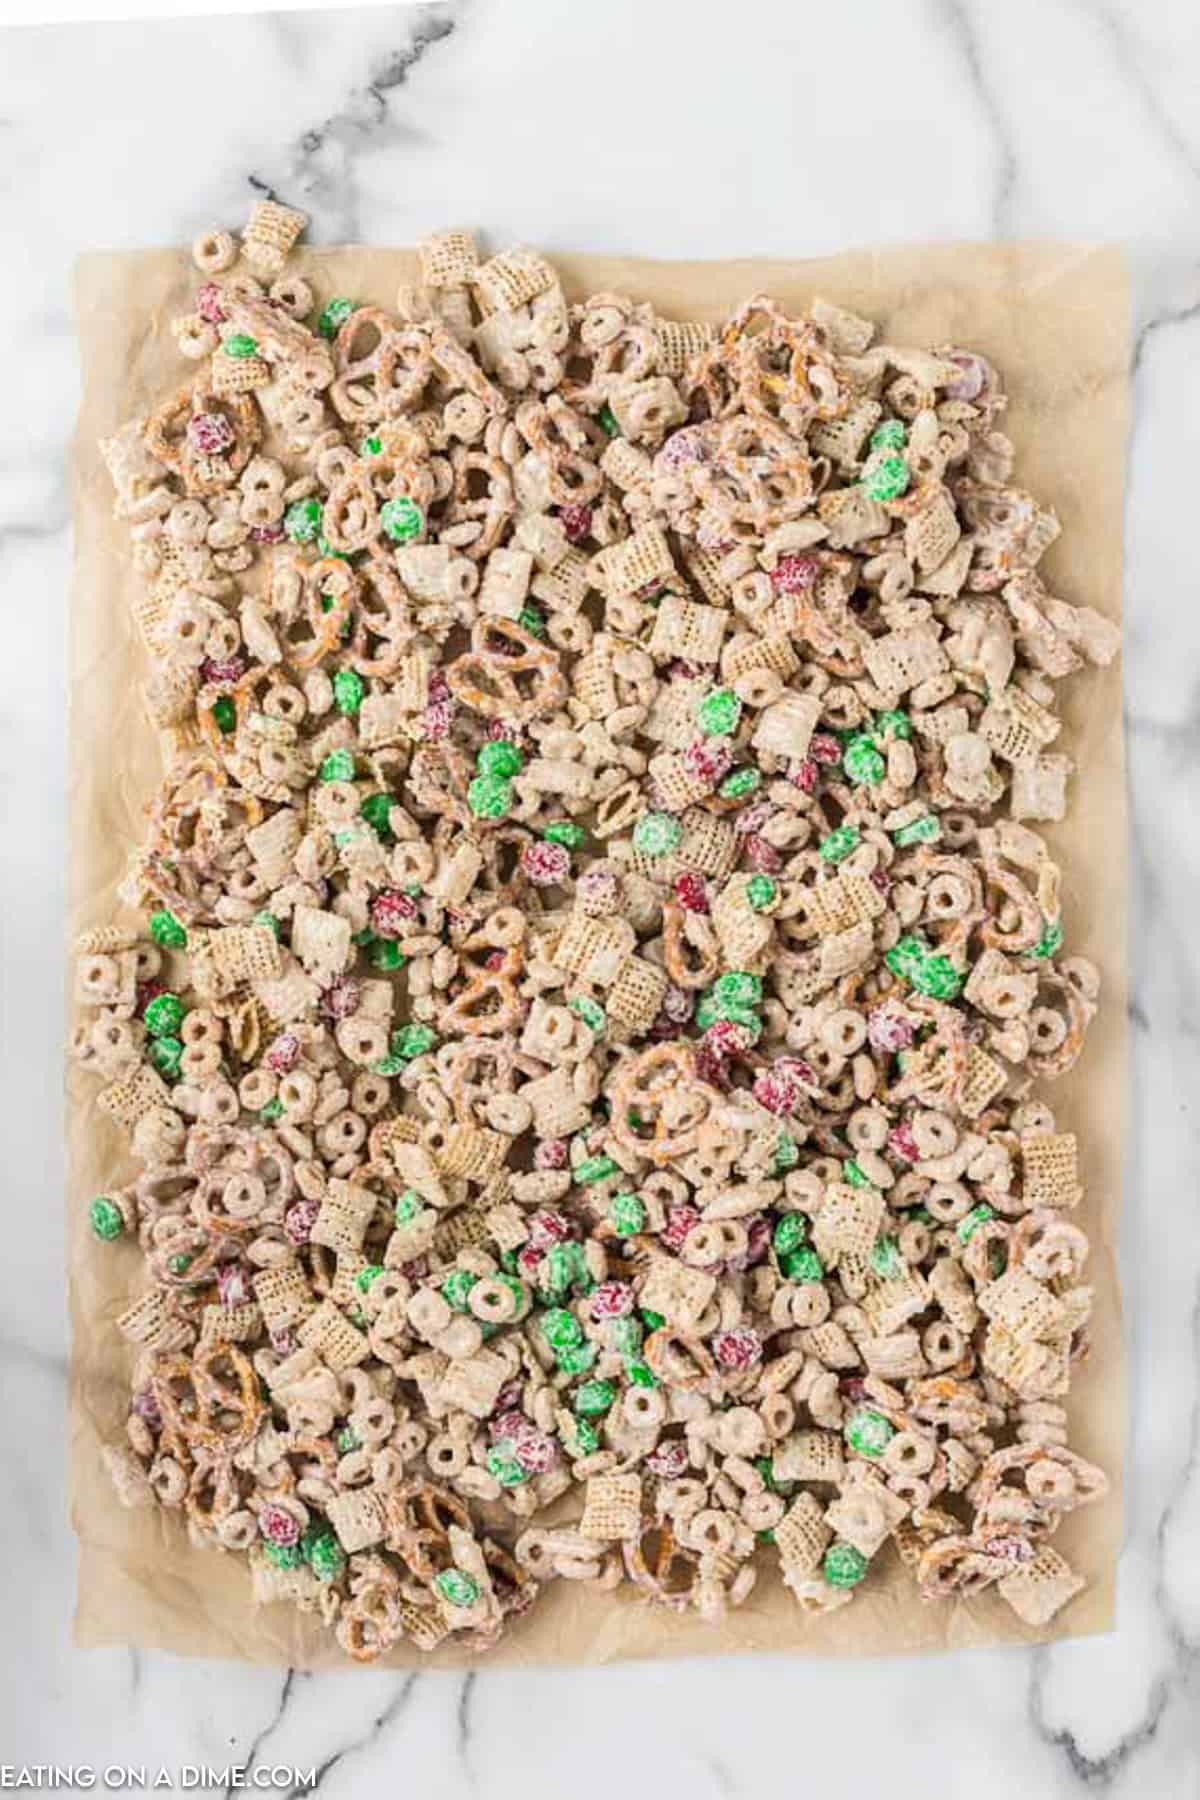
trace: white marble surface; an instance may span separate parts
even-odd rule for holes
[[[7,32],[0,44],[0,248],[10,349],[0,416],[0,587],[11,648],[0,696],[4,893],[0,914],[7,1209],[23,1222],[3,1256],[0,1384],[15,1453],[0,1464],[5,1583],[0,1762],[317,1764],[330,1800],[399,1783],[423,1800],[552,1790],[591,1800],[620,1780],[609,1719],[650,1790],[670,1782],[701,1795],[868,1794],[883,1774],[893,1796],[1107,1793],[1167,1800],[1200,1794],[1200,1472],[1196,1358],[1200,1328],[1200,1156],[1194,1116],[1200,964],[1190,936],[1200,853],[1194,829],[1200,650],[1192,526],[1200,442],[1200,12],[1169,0],[870,0],[819,9],[807,0],[605,0],[466,0],[442,7]],[[64,453],[78,394],[67,297],[70,263],[78,249],[185,241],[212,221],[240,222],[253,190],[268,187],[312,212],[315,240],[402,243],[441,223],[476,222],[493,241],[666,255],[806,254],[873,240],[1051,234],[1124,240],[1138,271],[1136,415],[1128,514],[1126,673],[1134,815],[1133,1027],[1135,1107],[1122,1246],[1133,1344],[1133,1432],[1117,1632],[1049,1650],[843,1664],[751,1659],[578,1673],[299,1677],[122,1651],[79,1653],[68,1647],[74,1551],[63,1509],[60,1086],[64,609],[68,540]]]

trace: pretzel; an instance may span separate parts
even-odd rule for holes
[[[698,1082],[695,1059],[691,1046],[681,1041],[655,1046],[624,1064],[614,1086],[618,1117],[612,1128],[619,1143],[660,1165],[687,1154],[695,1146],[700,1129],[716,1098]],[[653,1108],[652,1134],[649,1140],[629,1122],[629,1111]]]
[[[374,1662],[401,1637],[404,1630],[399,1578],[381,1558],[374,1558],[368,1571],[361,1568],[352,1579],[352,1597],[339,1614],[337,1633],[339,1643],[352,1660],[362,1663]]]
[[[554,654],[542,648],[534,636],[510,621],[480,619],[472,629],[471,650],[448,665],[445,676],[452,695],[465,705],[487,716],[523,724],[553,711],[565,696],[565,681]],[[517,682],[518,675],[530,677],[524,688]]]
[[[469,980],[440,1015],[443,1029],[473,1038],[493,1035],[507,1037],[519,1026],[522,1014],[522,1004],[512,978],[503,973],[480,973]]]
[[[381,529],[375,492],[367,471],[354,466],[331,488],[322,513],[323,535],[334,550],[346,554],[368,551],[378,544]]]
[[[444,1071],[447,1091],[452,1101],[456,1116],[462,1124],[476,1124],[476,1110],[486,1106],[488,1096],[512,1092],[515,1084],[515,1048],[509,1041],[462,1044],[457,1046],[441,1066]],[[491,1068],[490,1078],[483,1072]]]
[[[452,450],[450,459],[453,472],[453,496],[449,516],[453,527],[461,527],[471,535],[463,543],[464,554],[475,561],[486,557],[498,543],[512,515],[514,506],[512,484],[507,466],[501,458],[458,445]],[[477,495],[472,492],[473,482],[482,480],[486,491]]]
[[[236,1449],[254,1438],[263,1413],[254,1372],[247,1358],[231,1344],[198,1351],[192,1360],[178,1356],[159,1357],[153,1379],[158,1406],[177,1443],[187,1445],[193,1454],[200,1449],[216,1455]],[[229,1364],[237,1382],[236,1393],[223,1382],[212,1366],[218,1359]]]
[[[686,990],[698,990],[710,985],[717,978],[721,965],[720,946],[710,928],[697,921],[695,915],[687,915],[678,903],[670,902],[663,907],[663,930],[664,960],[668,975],[677,987]]]
[[[450,1525],[469,1528],[470,1516],[465,1506],[444,1489],[424,1480],[405,1483],[388,1496],[385,1504],[389,1522],[388,1544],[401,1558],[412,1573],[423,1579],[431,1579],[444,1564]]]
[[[701,1341],[663,1327],[648,1338],[645,1344],[646,1359],[652,1369],[674,1387],[684,1391],[708,1387],[715,1374],[715,1365],[709,1353]]]
[[[144,431],[147,448],[158,461],[181,477],[187,494],[214,494],[235,480],[247,464],[261,434],[257,411],[248,395],[216,395],[199,383],[180,390],[151,416]],[[187,422],[199,416],[210,417],[214,415],[226,421],[232,433],[230,444],[217,456],[203,454],[188,437]],[[178,429],[186,414],[182,430]]]
[[[646,1521],[640,1536],[621,1545],[629,1580],[653,1601],[673,1611],[683,1612],[689,1609],[698,1580],[699,1554],[680,1544],[670,1524]]]
[[[1094,1004],[1076,989],[1069,981],[1054,973],[1048,973],[1043,979],[1054,995],[1064,1003],[1066,1014],[1066,1027],[1057,1045],[1040,1053],[1035,1051],[1030,1054],[1028,1064],[1033,1074],[1051,1078],[1061,1075],[1071,1068],[1081,1053],[1087,1028],[1095,1010]]]
[[[378,375],[381,353],[397,329],[389,315],[380,308],[359,307],[350,314],[340,328],[333,345],[335,378],[330,390],[330,399],[336,412],[350,424],[365,425],[383,414],[383,400],[378,388]],[[368,344],[361,341],[370,333],[375,338]]]

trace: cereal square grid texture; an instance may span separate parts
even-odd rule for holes
[[[859,1592],[854,1605],[827,1619],[813,1619],[806,1615],[790,1629],[784,1621],[787,1617],[767,1595],[755,1592],[738,1622],[738,1635],[745,1642],[747,1629],[761,1642],[778,1642],[798,1640],[806,1647],[835,1649],[863,1647],[861,1633],[869,1637],[872,1604],[870,1580]],[[893,1630],[891,1640],[894,1644],[898,1637],[913,1643],[949,1641],[968,1641],[982,1636],[1025,1635],[998,1623],[1007,1615],[986,1602],[952,1602],[949,1611],[952,1622],[937,1627],[930,1636],[926,1628],[915,1625],[910,1629],[903,1625]],[[281,1635],[280,1629],[264,1619],[255,1620],[233,1638],[251,1653],[274,1655],[293,1652],[298,1648],[305,1657],[322,1654],[317,1648],[318,1636],[312,1620],[303,1614],[294,1626]],[[939,320],[924,330],[927,322],[918,317],[909,324],[907,337],[887,313],[886,301],[873,304],[871,292],[862,284],[862,272],[860,268],[858,288],[853,283],[833,289],[838,298],[856,303],[862,313],[877,312],[884,317],[885,327],[883,334],[889,342],[927,342],[962,341],[966,334],[959,323],[950,334]],[[1082,783],[1088,768],[1087,754],[1080,754],[1079,730],[1087,724],[1088,712],[1081,695],[1079,704],[1073,707],[1068,702],[1067,725],[1062,744],[1070,749],[1079,771],[1072,779],[1072,786]],[[552,1589],[543,1594],[536,1609],[522,1625],[522,1631],[533,1632],[539,1609],[555,1608],[556,1624],[576,1610],[573,1596],[556,1594]],[[1031,487],[1060,501],[1063,486],[1069,493],[1071,486],[1070,478],[1058,487],[1044,474],[1037,480],[1027,463],[1025,442],[1015,433],[1018,438],[1022,474],[1028,473]],[[1081,1217],[1095,1201],[1094,1178],[1094,1144],[1081,1139],[1082,1179],[1086,1196]],[[1074,1519],[1068,1521],[1056,1541],[1069,1553],[1072,1545],[1082,1545],[1086,1554],[1089,1538],[1087,1514],[1083,1516],[1073,1534]],[[688,1628],[686,1622],[681,1622],[681,1628],[668,1646],[664,1641],[661,1629],[642,1636],[641,1641],[645,1648],[687,1648]],[[210,1598],[215,1594],[223,1600],[227,1600],[235,1612],[240,1602],[225,1578],[226,1571],[205,1577]],[[1056,1620],[1055,1630],[1080,1628],[1071,1624],[1072,1615],[1080,1619],[1088,1603],[1089,1593],[1095,1593],[1095,1586],[1066,1609],[1061,1623]],[[349,280],[350,270],[342,283],[335,279],[331,287],[317,283],[322,296],[333,291],[358,291],[363,285],[363,276],[356,270],[358,281]],[[799,303],[810,296],[813,288],[830,284],[821,282],[820,277],[808,274],[803,290],[798,283],[791,304],[798,309]],[[1018,260],[1005,264],[1003,285],[1006,280],[1006,305],[1012,302],[1007,298],[1014,280],[1027,273]],[[578,293],[601,286],[612,289],[612,272],[608,271],[602,282],[584,282],[573,290]],[[1086,947],[1083,935],[1087,928],[1077,922],[1070,939],[1073,948]],[[625,1642],[626,1650],[636,1653],[638,1645],[637,1627],[631,1627],[631,1636]],[[672,311],[670,296],[660,291],[659,305],[667,316]],[[850,1630],[841,1621],[853,1619],[856,1613],[863,1617],[863,1623]],[[1055,463],[1066,460],[1061,442],[1055,445],[1053,453]],[[977,271],[970,286],[973,305],[981,304],[974,292],[978,285]],[[639,291],[632,271],[625,277],[628,290]],[[116,419],[106,418],[98,421],[101,430],[111,430]],[[736,296],[731,292],[724,297],[727,311],[734,304]],[[996,349],[996,362],[1007,369],[1006,356]],[[1076,799],[1073,793],[1067,819],[1069,829]],[[396,283],[391,278],[378,291],[385,293]],[[1089,1060],[1092,1056],[1097,1034],[1093,1032],[1089,1047]],[[1088,1443],[1080,1446],[1089,1449],[1098,1443],[1094,1433]],[[1106,1014],[1102,1011],[1096,1031],[1102,1032]],[[233,1559],[209,1557],[208,1561],[226,1564]],[[1064,582],[1059,588],[1071,592],[1080,591]],[[1076,872],[1079,866],[1077,854],[1075,859],[1067,859]],[[653,293],[654,270],[646,272]],[[1069,1094],[1071,1084],[1069,1076],[1061,1091]],[[81,1609],[81,1626],[89,1608],[86,1603]],[[578,1649],[567,1654],[582,1654],[583,1640],[581,1635]],[[894,1609],[897,1597],[889,1594],[889,1608]],[[676,301],[676,311],[686,312],[688,307]],[[1064,537],[1061,547],[1065,549],[1070,541],[1069,531]],[[98,1182],[91,1180],[85,1185],[95,1191]],[[1061,853],[1061,839],[1056,835],[1056,849]],[[1103,1561],[1096,1571],[1103,1581]],[[184,1552],[183,1559],[185,1566],[190,1560],[190,1553]],[[1106,977],[1113,973],[1107,961],[1105,971]],[[150,1628],[151,1632],[164,1629],[161,1624]],[[1071,1124],[1077,1122],[1077,1115],[1069,1114]],[[948,271],[947,282],[952,283],[955,277]],[[706,1642],[711,1645],[712,1635],[706,1633]],[[94,1619],[96,1601],[90,1603]],[[1057,1109],[1059,1089],[1055,1091],[1055,1103]],[[1088,1275],[1096,1276],[1094,1264]],[[1098,591],[1103,591],[1104,584],[1101,578]],[[98,1179],[103,1183],[109,1179],[102,1175]],[[181,297],[186,305],[186,295],[181,290]],[[1071,918],[1068,909],[1067,922],[1070,928]],[[269,1647],[265,1650],[261,1647],[265,1640]],[[894,1623],[895,1616],[892,1610],[889,1614]],[[1089,684],[1080,682],[1080,690]],[[453,1659],[452,1648],[446,1652]],[[283,1636],[288,1640],[285,1651]],[[1089,1073],[1095,1074],[1089,1062]],[[133,295],[125,296],[132,303]],[[502,1644],[500,1654],[506,1654]],[[1074,1562],[1079,1566],[1077,1553]]]

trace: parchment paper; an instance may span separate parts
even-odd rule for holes
[[[1086,1198],[1078,1217],[1093,1241],[1088,1277],[1096,1288],[1092,1353],[1071,1384],[1072,1446],[1107,1470],[1112,1486],[1106,1501],[1070,1515],[1054,1541],[1090,1584],[1045,1631],[1030,1631],[997,1595],[925,1605],[891,1550],[851,1605],[829,1616],[808,1618],[767,1568],[749,1602],[719,1627],[647,1608],[629,1588],[608,1596],[553,1582],[487,1660],[511,1664],[581,1664],[748,1649],[857,1654],[1024,1642],[1104,1631],[1112,1626],[1127,1392],[1115,1260],[1126,1088],[1125,1012],[1126,836],[1120,664],[1063,682],[1066,748],[1077,760],[1069,819],[1048,833],[1063,865],[1067,948],[1095,959],[1104,974],[1103,1004],[1076,1069],[1048,1092],[1061,1126],[1078,1132]],[[715,320],[752,292],[765,291],[797,310],[818,294],[876,318],[887,340],[923,346],[949,342],[980,349],[1001,369],[1012,403],[1005,428],[1017,444],[1016,479],[1057,510],[1064,531],[1041,565],[1054,592],[1120,616],[1123,471],[1128,412],[1129,321],[1126,277],[1119,252],[1084,245],[902,247],[805,262],[662,263],[581,256],[554,257],[571,298],[608,289],[651,300],[663,316]],[[126,524],[112,521],[112,492],[95,443],[184,379],[167,321],[187,306],[196,277],[182,251],[86,255],[77,266],[76,297],[84,386],[77,441],[70,695],[70,934],[121,915],[114,893],[159,774],[158,744],[138,702],[146,658],[128,612],[135,585]],[[286,1605],[255,1609],[244,1559],[189,1547],[181,1525],[157,1510],[123,1511],[100,1464],[100,1444],[120,1433],[127,1405],[129,1353],[112,1322],[143,1284],[141,1258],[129,1246],[99,1247],[87,1228],[87,1201],[135,1172],[118,1131],[93,1109],[94,1079],[72,1069],[68,1079],[69,1265],[73,1348],[69,1408],[71,1513],[80,1542],[75,1642],[84,1646],[119,1643],[309,1667],[345,1664],[330,1635]],[[415,275],[411,252],[347,249],[305,253],[295,261],[322,299],[338,293],[391,306],[399,283]],[[386,1659],[395,1665],[458,1666],[474,1660],[446,1646],[427,1659],[411,1648]]]

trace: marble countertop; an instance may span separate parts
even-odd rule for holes
[[[0,1465],[9,1667],[0,1716],[2,1762],[316,1765],[329,1800],[404,1779],[421,1800],[568,1790],[580,1800],[608,1794],[626,1764],[604,1740],[604,1720],[619,1719],[623,1760],[649,1791],[672,1783],[699,1797],[818,1790],[833,1800],[887,1786],[892,1795],[1057,1796],[1092,1790],[1170,1800],[1200,1792],[1199,1150],[1194,1117],[1200,967],[1188,924],[1200,850],[1182,827],[1199,748],[1200,623],[1190,549],[1200,433],[1200,12],[1128,0],[860,0],[852,7],[746,0],[733,13],[715,0],[463,1],[443,6],[8,31],[0,55],[0,233],[11,341],[0,419],[0,580],[14,652],[0,698],[0,780],[9,871],[0,923],[7,1207],[28,1221],[4,1258],[0,1381],[15,1454]],[[671,256],[804,255],[880,240],[1049,235],[1120,240],[1130,250],[1137,281],[1136,397],[1128,512],[1126,685],[1133,810],[1133,1120],[1121,1250],[1132,1347],[1132,1438],[1117,1631],[1055,1648],[852,1663],[745,1658],[586,1672],[299,1676],[127,1651],[72,1651],[73,1545],[63,1506],[65,1327],[62,1290],[60,1100],[64,607],[69,550],[65,453],[78,395],[67,285],[79,249],[184,242],[212,222],[239,224],[254,193],[268,190],[309,210],[315,242],[407,243],[439,224],[475,222],[492,242]]]

